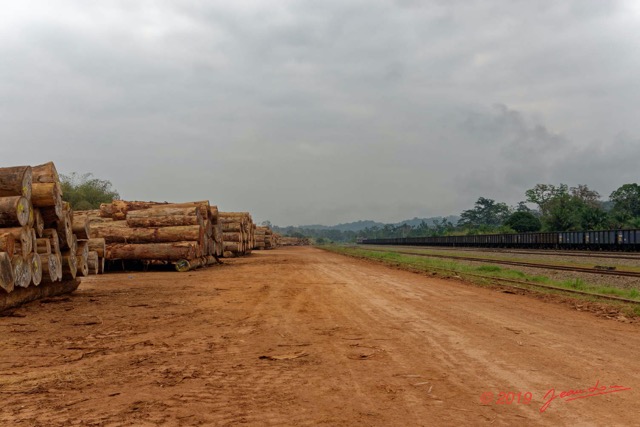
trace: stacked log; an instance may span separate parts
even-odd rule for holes
[[[255,249],[273,249],[277,247],[276,237],[270,227],[264,226],[257,226],[255,234]]]
[[[251,216],[248,212],[219,212],[219,220],[222,224],[223,242],[223,257],[235,257],[250,254],[255,245],[255,236],[256,228]]]
[[[279,239],[278,245],[281,246],[306,246],[310,245],[310,242],[308,238],[305,238],[280,236]]]
[[[62,187],[54,164],[51,162],[34,167],[26,166],[0,168],[0,311],[19,304],[42,297],[75,290],[79,284],[77,277],[77,237],[74,233],[73,214],[70,206],[62,201]]]
[[[110,261],[141,261],[145,266],[155,264],[173,264],[176,270],[183,271],[215,263],[222,250],[221,233],[216,233],[218,225],[218,209],[207,201],[179,203],[128,201],[117,200],[107,204],[102,204],[99,211],[88,211],[86,215],[92,218],[91,237],[105,239],[105,260]]]

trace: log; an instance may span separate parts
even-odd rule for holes
[[[79,240],[77,241],[76,254],[78,256],[83,256],[81,257],[86,258],[88,257],[89,249],[88,241],[86,240]]]
[[[42,280],[43,276],[43,268],[41,258],[39,254],[35,253],[31,253],[28,257],[28,264],[30,265],[31,273],[31,281],[35,286],[39,286]]]
[[[5,252],[9,254],[13,254],[15,250],[15,246],[16,240],[12,234],[8,233],[4,233],[5,234],[0,234],[0,252]],[[0,229],[0,233],[3,233],[3,229]]]
[[[214,205],[209,207],[210,216],[210,220],[211,218],[213,224],[217,224],[219,219],[219,212],[218,207]]]
[[[61,191],[59,183],[33,183],[31,201],[34,207],[54,207],[61,202]]]
[[[73,233],[73,228],[71,220],[71,215],[69,211],[65,211],[61,220],[57,222],[57,229],[60,246],[63,249],[69,248],[71,246],[74,234]]]
[[[176,216],[170,215],[172,216],[145,217],[139,218],[127,218],[127,225],[132,228],[139,227],[147,228],[152,227],[186,226],[193,225],[201,225],[202,221],[200,216]],[[129,215],[136,212],[147,212],[145,211],[134,211],[127,214]]]
[[[59,277],[58,272],[60,270],[59,263],[59,254],[42,254],[40,255],[42,267],[42,283],[48,283],[58,281],[61,277]]]
[[[14,255],[11,260],[12,268],[13,266],[14,281],[15,287],[19,287],[24,288],[28,287],[31,282],[31,268],[29,262],[20,255]]]
[[[0,232],[5,233],[11,234],[15,241],[17,246],[18,242],[22,246],[30,249],[26,252],[30,252],[34,249],[30,247],[33,242],[31,233],[29,228],[24,227],[16,227],[10,228],[0,229]],[[10,254],[13,255],[13,250]]]
[[[44,221],[41,211],[37,208],[35,208],[34,210],[33,208],[34,215],[35,221],[34,219],[34,224],[33,226],[35,230],[38,237],[42,237],[42,234],[45,228]]]
[[[201,267],[218,263],[214,256],[204,256],[206,257],[201,257],[189,260],[181,260],[177,261],[174,265],[176,271],[180,272],[184,272],[192,270]]]
[[[87,265],[89,270],[89,274],[98,274],[100,269],[99,262],[99,257],[97,252],[95,251],[90,251],[87,258]]]
[[[33,182],[38,183],[59,183],[60,181],[59,175],[53,162],[49,162],[44,164],[35,166],[32,167],[33,177]]]
[[[12,292],[14,289],[14,270],[11,261],[11,257],[8,253],[4,252],[0,252],[0,288],[6,293]]]
[[[100,216],[104,218],[107,218],[112,219],[113,211],[114,211],[112,203],[102,203],[100,206]]]
[[[222,223],[222,231],[225,233],[231,232],[238,233],[242,231],[242,224],[239,222],[233,222],[231,223]]]
[[[238,253],[242,252],[241,248],[241,244],[236,242],[229,242],[225,241],[224,244],[224,251],[227,252],[227,251],[232,252]]]
[[[97,253],[100,258],[104,258],[106,249],[106,242],[104,238],[92,238],[88,240],[89,252],[93,251],[97,252]]]
[[[28,302],[43,298],[51,297],[73,292],[79,285],[81,281],[78,280],[64,282],[50,283],[43,286],[16,289],[12,292],[5,295],[0,295],[0,312],[7,309],[15,307]]]
[[[44,238],[48,238],[50,240],[51,250],[52,253],[60,253],[61,251],[60,246],[60,242],[58,234],[56,229],[45,229],[43,232],[43,236]]]
[[[177,242],[173,243],[130,244],[112,244],[107,247],[106,255],[106,259],[112,260],[116,259],[127,260],[150,260],[177,261],[183,259],[191,259],[196,257],[199,246],[197,242]]]
[[[87,256],[78,256],[76,257],[77,261],[77,275],[83,277],[85,277],[89,275],[88,259],[88,254],[87,252]]]
[[[10,196],[6,197],[0,197],[0,227],[6,227],[25,226],[28,224],[31,211],[31,205],[28,199],[22,196]]]
[[[226,242],[240,242],[242,239],[242,237],[240,233],[224,233],[223,236],[223,241]]]
[[[35,252],[42,255],[45,254],[50,254],[51,252],[51,240],[48,238],[40,238],[36,240],[36,243]]]
[[[96,227],[92,229],[93,236],[99,237],[103,238],[106,243],[165,243],[183,241],[203,241],[205,236],[203,227],[196,225],[191,225],[187,226],[175,226],[146,228],[100,227]]]
[[[85,216],[76,216],[74,212],[72,227],[72,232],[80,239],[90,239],[90,224],[91,220]]]
[[[78,264],[77,261],[77,257],[73,251],[67,250],[62,253],[62,280],[68,280],[75,279],[77,275]]]
[[[29,201],[31,197],[32,185],[32,168],[29,166],[19,166],[15,167],[10,167],[0,168],[0,197],[15,196],[20,196],[24,197]]]
[[[45,228],[53,228],[58,221],[62,219],[63,215],[63,207],[62,200],[60,200],[60,204],[55,206],[45,207],[40,207],[39,209],[43,218]]]

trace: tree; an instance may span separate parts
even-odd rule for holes
[[[91,173],[79,174],[74,172],[70,175],[61,175],[61,183],[63,194],[62,199],[70,203],[73,210],[87,210],[99,208],[101,203],[108,203],[119,198],[118,192],[113,189],[111,181],[94,178]]]
[[[505,221],[505,225],[509,227],[518,232],[532,232],[539,231],[542,226],[541,222],[532,212],[519,210],[510,215],[508,219]]]
[[[550,184],[536,184],[534,188],[527,190],[525,194],[527,198],[526,201],[532,203],[537,204],[542,215],[545,216],[547,212],[550,201],[557,197],[568,193],[568,186],[565,184],[561,184],[557,187]]]
[[[460,216],[459,225],[465,226],[478,227],[483,225],[496,227],[501,225],[511,213],[509,207],[504,203],[498,203],[494,200],[481,197],[476,201],[474,209],[463,211]]]
[[[613,205],[613,216],[620,220],[622,222],[626,222],[634,218],[640,217],[640,186],[636,183],[631,183],[629,184],[625,184],[613,191],[609,197]]]

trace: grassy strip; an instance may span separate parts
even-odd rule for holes
[[[425,249],[414,249],[405,247],[399,248],[392,248],[381,246],[372,246],[376,249],[381,249],[390,252],[394,250],[429,255],[427,254],[441,255],[449,257],[475,257],[487,259],[491,259],[497,261],[522,262],[540,263],[544,264],[568,267],[593,268],[595,263],[574,262],[562,261],[530,257],[525,260],[522,258],[499,255],[489,253],[481,255],[477,253],[464,254],[459,251],[433,250]],[[606,261],[607,265],[615,266],[618,271],[640,272],[640,268]],[[553,256],[563,256],[555,254]]]
[[[525,281],[554,286],[567,289],[615,296],[640,301],[640,292],[636,289],[622,289],[588,284],[580,279],[557,281],[544,276],[526,274],[520,271],[493,265],[471,266],[456,261],[399,254],[391,251],[383,252],[333,245],[327,245],[320,248],[345,255],[371,259],[398,266],[405,267],[421,271],[428,271],[444,269],[461,276],[468,274],[479,275],[487,279],[508,279]],[[640,306],[636,311],[640,316]],[[475,279],[470,276],[470,280]]]

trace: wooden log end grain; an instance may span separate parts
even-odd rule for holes
[[[0,252],[0,288],[6,293],[12,292],[14,289],[14,271],[13,267],[11,263],[11,257],[8,253],[4,252]]]

